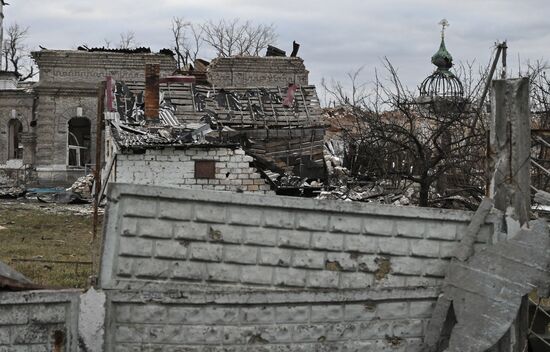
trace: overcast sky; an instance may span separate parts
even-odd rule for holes
[[[183,17],[189,21],[202,22],[209,19],[232,18],[250,19],[259,23],[274,23],[279,35],[276,45],[287,52],[291,52],[293,39],[301,44],[300,53],[310,71],[310,82],[318,85],[323,77],[345,80],[345,73],[363,66],[363,81],[371,81],[376,67],[380,69],[382,58],[386,56],[398,70],[403,82],[413,89],[433,70],[429,57],[438,49],[440,34],[439,20],[446,18],[450,24],[446,36],[447,47],[457,62],[474,60],[481,65],[488,65],[495,41],[508,39],[509,65],[515,74],[518,70],[518,60],[524,64],[529,60],[550,59],[550,1],[546,0],[362,0],[281,0],[275,1],[255,0],[8,0],[10,5],[5,8],[5,26],[15,21],[30,28],[29,47],[36,48],[41,45],[50,49],[69,49],[85,43],[91,46],[103,46],[105,37],[117,42],[121,32],[134,31],[140,44],[156,50],[171,46],[170,19],[175,16]]]

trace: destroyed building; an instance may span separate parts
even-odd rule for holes
[[[16,80],[6,81],[0,93],[1,104],[0,117],[1,144],[0,167],[7,176],[19,175],[19,180],[28,184],[50,185],[69,184],[92,169],[95,162],[96,127],[99,83],[109,77],[125,84],[126,93],[136,96],[143,94],[145,87],[144,67],[148,63],[160,64],[160,78],[171,77],[176,69],[174,58],[169,53],[155,54],[138,50],[134,52],[80,48],[82,50],[41,50],[32,54],[40,70],[39,82],[23,87]],[[322,142],[324,130],[320,121],[321,111],[315,88],[307,85],[308,75],[302,59],[295,57],[265,57],[243,58],[219,58],[204,64],[206,81],[201,84],[188,82],[166,81],[160,85],[160,94],[173,111],[175,122],[183,124],[199,123],[201,119],[207,118],[226,128],[228,140],[235,145],[239,144],[256,160],[260,160],[279,176],[288,171],[300,176],[322,178],[324,173]],[[135,100],[123,102],[129,112],[139,103]],[[196,70],[195,82],[203,76]]]

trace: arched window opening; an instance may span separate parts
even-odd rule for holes
[[[90,122],[87,118],[81,117],[75,117],[68,121],[68,147],[67,151],[68,155],[67,159],[69,166],[79,167],[83,167],[91,162],[90,148],[91,144],[91,135],[90,137],[91,126]]]
[[[11,119],[8,124],[8,159],[22,159],[23,147],[21,141],[21,134],[23,131],[23,125],[19,120],[15,119]]]

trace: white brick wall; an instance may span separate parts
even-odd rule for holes
[[[211,149],[199,148],[178,149],[177,148],[147,149],[144,154],[132,154],[122,153],[117,155],[115,182],[165,186],[173,186],[188,189],[198,189],[224,191],[235,191],[272,193],[269,186],[249,163],[253,161],[251,156],[246,155],[242,149],[220,148]],[[214,160],[216,169],[215,179],[195,179],[195,160]]]

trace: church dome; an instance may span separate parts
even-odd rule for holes
[[[449,25],[446,21],[442,21],[443,28],[439,50],[431,57],[431,62],[437,67],[435,71],[422,82],[419,88],[420,93],[420,97],[432,98],[436,97],[445,98],[453,98],[462,97],[464,93],[463,85],[457,76],[449,70],[453,66],[451,54],[446,49],[444,37],[444,28]]]

